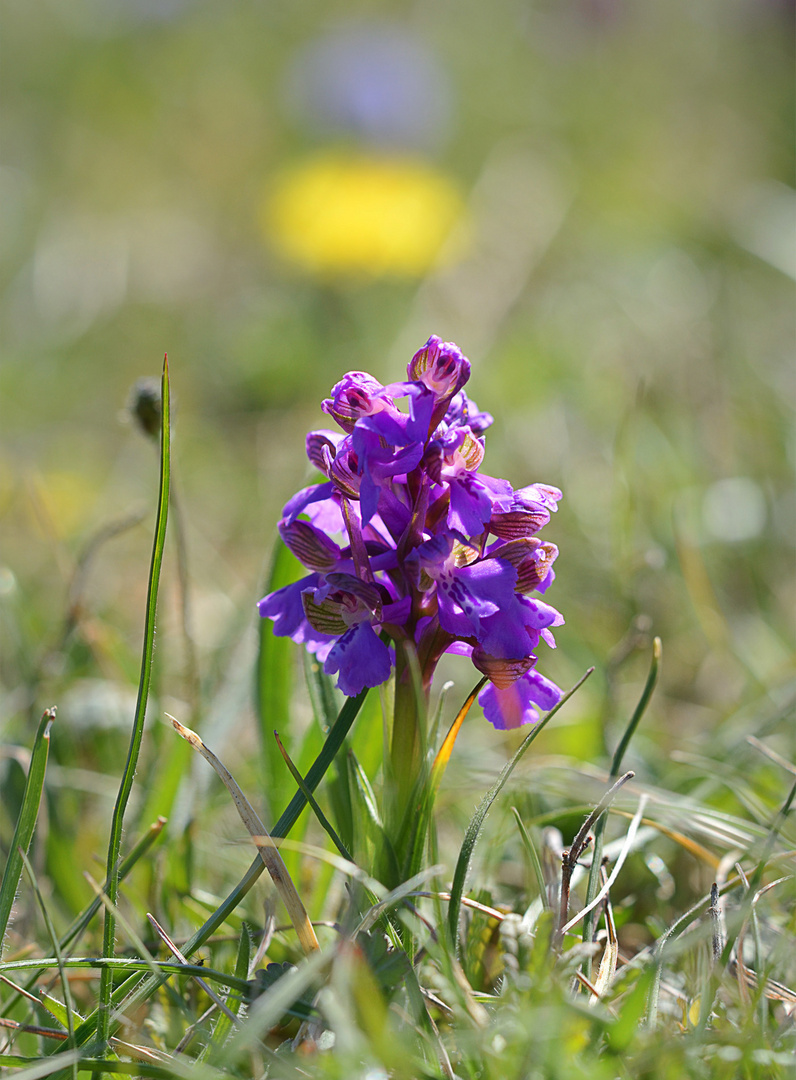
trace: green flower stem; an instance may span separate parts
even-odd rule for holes
[[[421,767],[423,750],[425,745],[425,724],[427,713],[427,691],[422,687],[417,667],[405,648],[397,643],[394,705],[390,760],[390,768],[392,775],[388,820],[391,839],[395,842]]]
[[[151,670],[154,647],[155,617],[168,514],[170,479],[170,425],[168,360],[164,364],[161,385],[161,455],[159,500],[148,588],[142,658],[137,702],[126,763],[112,817],[107,860],[107,894],[109,902],[104,924],[103,953],[107,959],[114,956],[116,921],[113,909],[118,902],[120,871],[120,852],[125,812],[132,789],[142,741],[151,679]],[[113,974],[109,968],[103,968],[101,975],[97,1019],[97,1038],[100,1046],[106,1046],[110,1033],[110,1006]]]

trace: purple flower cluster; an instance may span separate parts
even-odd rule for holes
[[[274,620],[274,634],[290,637],[314,653],[328,674],[338,674],[338,687],[349,697],[389,679],[396,648],[414,647],[427,692],[439,658],[447,651],[470,656],[475,667],[490,679],[478,699],[493,726],[507,730],[532,721],[560,700],[561,689],[534,670],[539,639],[555,647],[551,628],[564,622],[560,613],[532,593],[544,593],[553,580],[557,547],[536,537],[562,495],[558,489],[537,483],[514,491],[508,482],[481,474],[485,430],[494,421],[463,393],[471,366],[456,345],[432,336],[408,364],[408,381],[384,386],[365,372],[348,372],[321,406],[342,431],[310,431],[306,441],[307,457],[327,479],[299,491],[286,505],[279,529],[283,541],[310,573],[301,580],[266,596],[259,604],[260,614]],[[397,408],[397,400],[407,401],[407,411]]]

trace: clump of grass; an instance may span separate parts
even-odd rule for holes
[[[124,825],[140,788],[139,808],[174,802],[176,785],[196,783],[191,760],[136,775],[151,681],[159,571],[164,551],[170,475],[168,370],[163,371],[160,492],[147,603],[138,703],[110,830],[105,879],[79,913],[70,907],[69,881],[55,851],[40,857],[64,789],[49,788],[46,772],[52,710],[47,710],[36,734],[9,841],[0,893],[3,1065],[20,1078],[114,1074],[154,1077],[250,1077],[559,1078],[787,1076],[795,1048],[793,829],[789,815],[796,788],[787,783],[795,768],[760,740],[739,744],[721,769],[705,761],[690,790],[653,784],[646,760],[619,775],[656,687],[662,644],[654,638],[649,676],[604,774],[569,761],[529,763],[525,756],[583,680],[528,732],[471,814],[465,794],[452,815],[434,803],[456,740],[478,688],[469,695],[444,738],[433,724],[415,793],[417,812],[399,848],[409,856],[399,863],[385,825],[382,705],[372,690],[341,702],[327,676],[309,660],[304,723],[287,650],[263,629],[256,669],[263,775],[290,796],[278,817],[251,767],[238,787],[224,761],[242,758],[229,744],[208,751],[205,739],[175,724],[210,761],[233,795],[258,854],[234,885],[217,853],[227,825],[224,791],[212,789],[182,833],[138,819],[138,840],[126,847]],[[714,796],[718,782],[734,783],[746,813],[730,812]],[[266,867],[275,886],[262,904],[254,901],[255,885]],[[281,925],[277,897],[286,898],[291,924]],[[275,821],[262,823],[252,804],[267,805]],[[74,852],[73,878],[90,869]],[[279,724],[279,739],[271,737],[265,717]],[[768,713],[769,729],[787,713]],[[216,702],[204,688],[207,714]]]

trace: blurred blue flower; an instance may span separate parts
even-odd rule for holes
[[[296,117],[317,132],[334,135],[347,134],[378,145],[411,149],[427,149],[438,145],[450,127],[452,95],[450,85],[437,53],[409,30],[390,23],[362,23],[352,22],[308,43],[294,56],[285,76],[284,89],[287,105]]]

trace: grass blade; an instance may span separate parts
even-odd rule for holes
[[[151,913],[147,913],[147,917],[155,931],[170,951],[173,957],[179,962],[187,966],[188,962],[183,954]],[[202,977],[195,977],[196,982],[210,999],[227,1017],[233,1024],[236,1019],[226,1005]]]
[[[504,767],[495,783],[484,796],[469,825],[459,854],[450,891],[451,895],[448,913],[448,924],[450,937],[454,947],[454,952],[458,950],[459,922],[464,886],[475,846],[485,819],[493,803],[526,751],[551,719],[578,689],[592,673],[594,669],[590,667],[581,678],[541,720],[534,726],[510,760]]]
[[[123,881],[137,863],[149,850],[154,843],[161,835],[167,819],[160,816],[140,838],[128,854],[121,862],[119,868],[119,882]],[[84,930],[101,906],[101,900],[96,897],[73,922],[65,932],[60,941],[61,948],[66,948],[74,942]],[[102,890],[107,894],[108,882],[102,884]]]
[[[170,403],[168,361],[165,357],[161,383],[160,489],[147,596],[142,657],[137,702],[126,763],[112,817],[107,859],[107,895],[110,902],[105,915],[103,950],[105,956],[110,957],[114,955],[116,922],[114,909],[118,901],[119,885],[119,860],[125,812],[132,788],[143,736],[146,710],[150,688],[158,591],[167,526],[170,482]],[[97,1020],[97,1036],[101,1047],[107,1044],[110,1028],[110,1001],[112,988],[111,973],[105,970],[101,974]]]
[[[36,876],[26,854],[20,848],[19,852],[35,893],[56,956],[60,980],[64,996],[65,1018],[68,1035],[67,1045],[70,1049],[74,1047],[74,1018],[73,1003],[68,980],[65,973],[62,957],[55,930],[43,897],[39,888]],[[77,1065],[73,1063],[71,1067],[73,1078],[77,1080]]]
[[[652,656],[647,679],[641,696],[614,754],[608,783],[618,777],[627,748],[645,712],[653,694],[658,678],[662,653],[662,643],[659,637],[653,639]],[[605,815],[597,822],[594,832],[594,842],[591,866],[586,890],[585,907],[589,907],[598,891],[604,834],[607,819]],[[590,943],[593,939],[596,922],[594,909],[590,909],[584,921],[582,939],[583,943]]]
[[[347,699],[328,735],[323,748],[305,777],[306,788],[314,792],[343,744],[367,696],[367,689],[357,696]],[[257,881],[265,868],[259,854],[233,890],[183,946],[183,953],[188,957],[203,945],[239,905]],[[164,980],[164,976],[148,978],[135,975],[115,988],[110,1001],[114,1006],[123,1001],[131,1008],[150,997]],[[304,793],[297,791],[271,831],[272,837],[285,839],[307,804]],[[80,1046],[91,1039],[96,1026],[96,1012],[88,1017],[76,1030],[76,1040]]]
[[[545,909],[549,908],[546,884],[542,867],[535,845],[516,807],[512,807],[512,812],[518,827],[522,843],[535,876],[542,904]]]
[[[289,914],[305,954],[317,951],[320,947],[306,911],[275,843],[259,816],[251,805],[225,765],[204,743],[199,736],[174,718],[169,717],[178,734],[192,745],[211,765],[230,793],[240,817],[250,834]]]
[[[285,749],[277,732],[274,730],[274,738],[288,768],[299,789],[306,799],[322,827],[327,833],[342,857],[349,861],[353,861],[352,857],[343,844],[333,827],[324,814],[294,763]]]
[[[123,881],[142,856],[146,853],[161,834],[166,822],[165,818],[159,817],[139,840],[121,863],[119,870],[119,881]],[[60,950],[66,950],[77,940],[101,906],[101,901],[97,895],[73,921],[58,942]],[[29,991],[36,983],[42,972],[36,972],[17,993]],[[0,1016],[5,1016],[17,1001],[16,996],[11,996],[0,1012]],[[107,892],[107,881],[102,886],[102,890]]]
[[[42,793],[49,751],[50,729],[57,713],[54,707],[45,711],[38,726],[19,813],[0,887],[0,959],[6,931],[23,867],[23,854],[27,854],[34,834]]]

